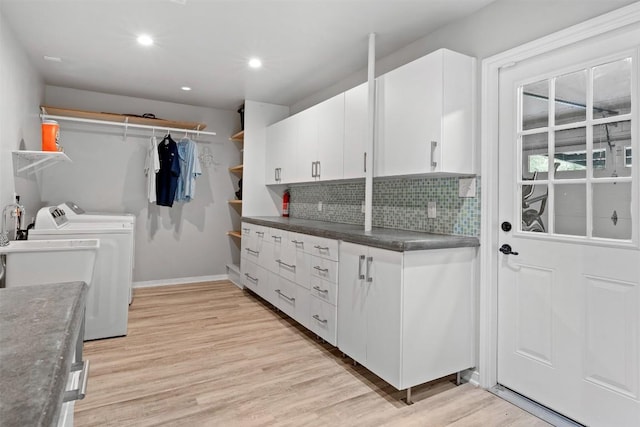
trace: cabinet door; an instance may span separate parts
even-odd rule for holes
[[[318,127],[316,179],[319,180],[334,180],[343,178],[343,157],[345,114],[345,95],[343,93],[319,104],[315,107],[317,111],[317,121]]]
[[[316,180],[315,176],[315,163],[317,160],[318,136],[318,114],[317,105],[292,116],[298,121],[298,136],[295,143],[298,154],[295,163],[295,175],[291,182],[307,182]]]
[[[368,109],[368,84],[363,84],[349,90],[345,94],[345,132],[343,148],[344,158],[343,176],[345,179],[360,178],[365,176],[364,163],[365,159],[364,154],[366,150],[367,121]]]
[[[396,388],[400,389],[401,321],[402,270],[402,253],[374,248],[369,248],[369,253],[366,260],[365,280],[367,289],[366,308],[367,341],[366,346],[366,367]]]
[[[338,313],[337,343],[340,350],[355,360],[364,364],[366,360],[366,287],[361,277],[365,270],[365,259],[368,253],[368,248],[364,246],[341,242],[339,260]]]
[[[298,128],[298,120],[295,115],[272,125],[267,128],[267,134],[266,167],[265,184],[281,184],[293,182],[296,174],[296,143]]]
[[[385,74],[377,79],[377,111],[378,115],[377,126],[377,138],[375,150],[375,176],[387,176],[426,173],[436,171],[431,165],[432,140],[441,145],[443,82],[442,51],[437,51]]]

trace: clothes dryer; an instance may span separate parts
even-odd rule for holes
[[[95,222],[101,223],[114,222],[132,225],[134,238],[131,241],[131,251],[133,255],[133,261],[132,259],[133,268],[135,268],[135,226],[136,218],[133,214],[125,213],[99,212],[88,212],[72,201],[67,201],[56,206],[63,210],[69,222],[74,223],[84,223],[88,222],[97,223]],[[129,293],[129,304],[131,304],[133,299],[133,289],[131,286]]]
[[[127,330],[129,299],[132,278],[133,256],[132,250],[133,224],[118,222],[81,222],[73,223],[69,221],[63,209],[53,206],[40,209],[37,214],[34,229],[29,231],[29,240],[81,239],[100,239],[100,244],[96,256],[94,272],[86,303],[86,323],[84,340],[88,340],[127,335]]]

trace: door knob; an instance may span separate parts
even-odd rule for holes
[[[506,221],[501,224],[501,229],[506,232],[509,232],[512,228],[512,226],[510,222]]]
[[[508,244],[504,244],[500,247],[499,251],[506,255],[519,255],[519,253],[518,252],[514,252],[512,251],[512,247]]]

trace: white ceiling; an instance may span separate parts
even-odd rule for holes
[[[494,0],[162,0],[0,0],[2,13],[47,84],[145,98],[226,109],[236,109],[244,99],[290,105],[366,67],[369,32],[376,32],[376,56],[382,58],[442,26],[475,12]],[[140,33],[149,33],[155,40],[155,46],[143,48],[135,40]],[[261,57],[265,66],[259,70],[249,69],[246,64],[251,56]],[[60,57],[62,62],[45,61],[43,56]],[[180,88],[186,85],[194,89],[185,93]]]

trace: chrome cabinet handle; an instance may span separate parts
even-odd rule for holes
[[[259,251],[255,251],[249,248],[245,248],[247,252],[257,255],[259,255]]]
[[[361,280],[365,279],[365,277],[362,272],[363,263],[365,259],[365,255],[360,255],[359,258],[358,276],[359,280]]]
[[[322,319],[319,317],[320,316],[316,314],[312,316],[313,318],[322,323],[327,324],[328,322],[328,320],[326,319]]]
[[[272,237],[274,240],[281,241],[282,237],[281,239],[281,236],[272,236]]]
[[[366,279],[367,282],[372,282],[373,280],[373,279],[370,275],[370,269],[373,259],[373,257],[367,257]]]
[[[274,168],[274,181],[279,181],[278,172],[279,168]]]
[[[291,240],[292,244],[293,242],[296,247],[299,245],[301,245],[303,249],[304,247],[304,241]]]
[[[289,301],[291,302],[295,302],[295,298],[289,297],[280,291],[280,289],[276,289],[275,292],[279,295],[283,297]]]
[[[264,232],[258,231],[255,232],[255,233],[261,236],[264,236]]]
[[[366,173],[366,166],[367,158],[367,154],[365,151],[364,156],[364,173]]]
[[[84,360],[86,361],[77,362],[73,364],[71,368],[71,372],[82,370],[79,380],[80,387],[78,389],[65,391],[63,397],[63,402],[67,402],[71,401],[80,400],[84,398],[86,394],[87,385],[89,374],[90,365],[89,360]]]
[[[319,292],[326,293],[327,295],[329,291],[325,289],[322,289],[318,286],[314,286],[313,289]]]
[[[258,282],[258,278],[256,278],[252,277],[249,273],[245,273],[245,276],[249,279],[257,283]]]
[[[322,247],[318,245],[315,245],[314,248],[318,249],[320,251],[328,251],[329,249],[329,247]]]
[[[251,229],[249,228],[243,228],[243,230],[242,228],[243,232],[250,233]]]
[[[436,168],[438,163],[434,160],[435,154],[435,150],[437,146],[437,141],[431,141],[431,166]]]
[[[319,271],[321,271],[327,273],[329,272],[329,269],[327,268],[322,268],[319,266],[314,266],[313,268]]]
[[[284,262],[279,259],[277,259],[276,262],[281,265],[283,265],[291,269],[295,270],[296,268],[296,266],[295,265],[291,265]]]
[[[316,163],[316,177],[319,178],[321,177],[321,163],[322,162],[318,161]]]

